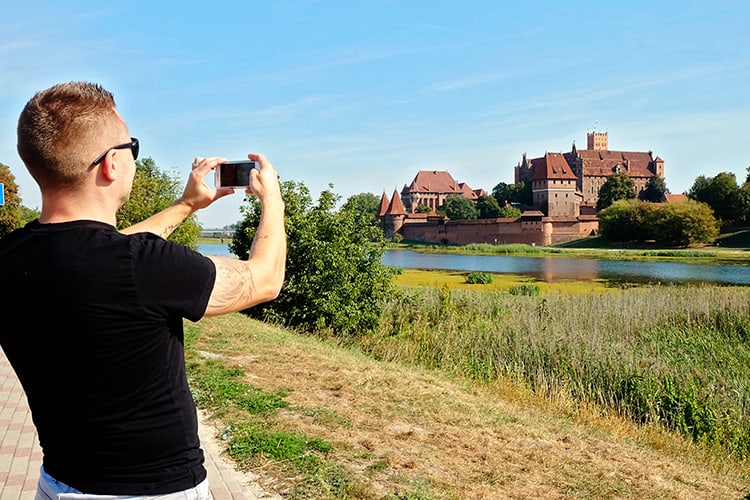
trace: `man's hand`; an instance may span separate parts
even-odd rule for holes
[[[166,239],[186,218],[196,211],[206,207],[218,199],[233,193],[235,189],[229,188],[214,189],[205,183],[205,176],[219,165],[227,160],[221,157],[205,158],[196,157],[185,188],[181,197],[170,206],[145,220],[121,230],[125,234],[133,234],[139,232],[150,232]]]
[[[268,201],[281,201],[281,196],[278,178],[278,174],[264,155],[260,154],[250,153],[248,159],[258,162],[260,169],[253,169],[250,173],[250,186],[245,189],[246,194],[252,194],[258,197],[262,206]]]
[[[210,316],[243,310],[254,305],[274,299],[280,292],[284,279],[287,248],[284,220],[284,202],[281,195],[277,172],[263,155],[251,153],[247,158],[259,163],[259,169],[253,169],[250,174],[250,186],[245,189],[245,193],[257,196],[262,208],[260,220],[251,247],[247,262],[231,257],[208,256],[216,265],[216,279],[204,316]]]
[[[209,186],[205,181],[206,176],[220,164],[227,161],[225,158],[219,157],[206,158],[196,157],[192,165],[192,169],[182,196],[174,204],[184,204],[190,208],[192,212],[206,207],[221,197],[234,193],[234,189],[230,188],[221,188],[215,189]]]

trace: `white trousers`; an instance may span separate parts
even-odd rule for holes
[[[39,480],[35,500],[135,500],[139,499],[170,500],[214,500],[209,490],[208,479],[206,479],[195,487],[178,492],[161,495],[144,496],[122,495],[103,495],[83,493],[52,477],[41,467]]]

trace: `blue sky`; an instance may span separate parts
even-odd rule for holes
[[[531,157],[569,151],[573,142],[585,149],[587,131],[608,132],[610,150],[651,151],[665,160],[667,186],[673,194],[688,190],[697,176],[733,171],[741,184],[747,175],[750,119],[750,3],[743,1],[588,1],[343,1],[309,0],[181,2],[133,1],[112,3],[71,0],[65,2],[28,0],[0,5],[0,161],[13,169],[25,206],[41,207],[40,195],[17,155],[15,129],[19,112],[34,92],[59,82],[81,80],[97,82],[112,91],[132,134],[141,140],[141,157],[152,157],[160,168],[186,178],[194,156],[220,156],[242,160],[249,151],[265,153],[283,179],[305,183],[314,197],[330,183],[343,200],[355,193],[391,194],[411,182],[419,170],[448,170],[456,180],[490,191],[499,182],[513,183],[513,169],[525,152]],[[221,227],[239,220],[243,194],[237,192],[197,214],[205,228]]]

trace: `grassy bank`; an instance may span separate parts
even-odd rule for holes
[[[558,284],[535,295],[511,295],[504,286],[469,291],[448,273],[436,273],[428,286],[401,285],[404,294],[387,303],[379,332],[345,348],[233,315],[189,324],[189,369],[198,404],[211,410],[220,425],[230,455],[242,466],[263,474],[267,485],[291,498],[362,498],[423,499],[564,497],[583,498],[741,498],[750,493],[747,451],[750,408],[749,289],[722,287],[648,287],[592,293]],[[454,284],[437,285],[446,278]]]
[[[364,339],[365,350],[379,359],[404,361],[442,370],[467,379],[492,381],[505,377],[525,382],[537,394],[554,397],[563,395],[585,405],[593,404],[602,411],[616,413],[639,423],[656,423],[700,442],[708,443],[739,461],[750,457],[750,288],[706,287],[644,287],[605,294],[550,293],[542,296],[522,296],[506,293],[427,288],[409,290],[386,304],[383,323],[377,335]]]

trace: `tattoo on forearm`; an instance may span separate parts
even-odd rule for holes
[[[174,224],[176,225],[169,225],[165,227],[160,235],[161,236],[166,239],[178,226],[178,225]]]
[[[255,304],[254,298],[258,295],[252,271],[248,267],[247,262],[233,259],[222,259],[220,263],[217,262],[217,276],[210,302],[211,309],[226,310],[239,310]]]

